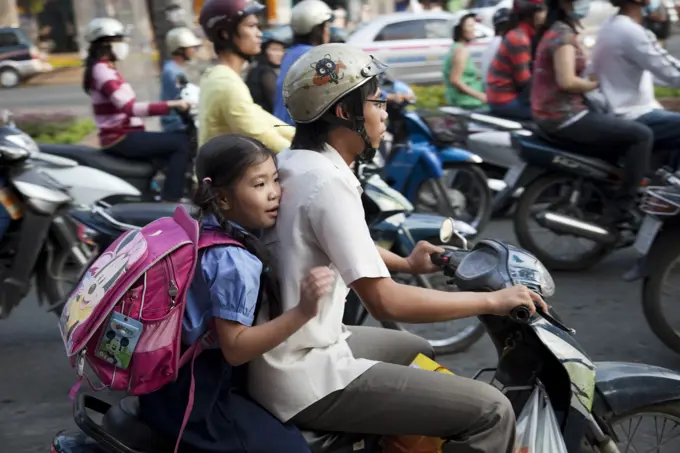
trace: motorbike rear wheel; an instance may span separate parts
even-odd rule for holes
[[[514,218],[514,231],[520,246],[530,252],[537,258],[550,270],[567,270],[571,271],[588,269],[598,263],[611,252],[611,247],[597,242],[571,236],[575,239],[582,239],[589,242],[590,249],[583,253],[572,256],[556,255],[554,249],[547,250],[539,245],[533,232],[530,221],[534,221],[534,214],[540,210],[536,206],[552,186],[561,189],[574,185],[576,181],[571,176],[551,174],[542,177],[534,181],[527,186],[518,201],[517,208]],[[585,180],[583,186],[597,193],[597,187]],[[579,202],[578,208],[584,212],[588,203],[584,203],[583,207]],[[545,230],[561,237],[568,237],[546,229]],[[605,201],[604,197],[600,197]]]
[[[664,312],[662,300],[662,290],[666,281],[673,278],[668,275],[671,270],[680,259],[680,242],[677,238],[680,234],[680,228],[676,227],[662,232],[653,245],[647,257],[648,269],[643,283],[642,298],[642,306],[645,317],[653,333],[667,346],[680,355],[680,331],[676,330]]]

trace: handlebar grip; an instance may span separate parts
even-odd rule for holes
[[[449,260],[449,257],[444,254],[440,253],[437,253],[430,255],[432,263],[436,265],[437,266],[442,267],[447,264],[448,264]]]
[[[510,318],[519,323],[526,324],[530,321],[531,317],[531,313],[528,307],[521,305],[514,308],[510,313]]]

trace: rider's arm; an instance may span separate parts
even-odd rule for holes
[[[291,141],[285,136],[294,134],[294,128],[279,120],[254,102],[245,84],[241,83],[223,87],[215,94],[224,100],[219,104],[224,119],[232,131],[255,138],[262,142],[266,147],[275,152],[279,152],[284,149],[290,147]]]
[[[409,263],[407,259],[379,246],[376,246],[377,249],[386,266],[390,272],[405,273],[412,273]]]
[[[556,75],[556,83],[561,90],[572,93],[585,93],[593,90],[599,86],[597,82],[579,77],[576,73],[576,50],[573,44],[565,43],[556,48],[554,55],[554,71]]]
[[[224,358],[229,364],[236,366],[246,363],[273,349],[302,327],[309,319],[301,310],[296,308],[286,311],[280,316],[261,325],[253,326],[262,266],[260,261],[246,250],[235,247],[216,247],[207,250],[203,256],[202,265],[203,277],[208,286],[219,345]]]
[[[630,58],[638,65],[642,68],[651,72],[659,80],[675,87],[680,87],[680,61],[672,56],[660,45],[653,32],[639,27],[631,28],[630,33],[624,38],[628,40],[627,48],[630,52]]]
[[[492,302],[491,293],[451,293],[425,289],[397,283],[391,279],[384,262],[373,242],[366,222],[360,196],[355,185],[339,176],[328,180],[311,196],[307,214],[317,242],[347,284],[356,291],[372,316],[379,320],[399,320],[407,322],[435,322],[489,313]]]
[[[508,33],[504,38],[503,43],[505,54],[511,63],[513,81],[516,88],[517,92],[521,92],[529,82],[531,78],[531,63],[532,59],[531,50],[531,41],[526,34]]]
[[[137,101],[135,94],[131,86],[123,80],[119,73],[113,67],[106,63],[100,62],[93,67],[92,75],[96,90],[108,99],[114,105],[128,116],[145,117],[152,116],[165,115],[169,113],[170,108],[167,102],[160,102],[150,103]]]
[[[461,92],[485,102],[486,102],[486,98],[485,94],[474,89],[468,86],[462,79],[463,74],[469,57],[469,52],[465,46],[459,45],[454,50],[453,56],[451,60],[451,67],[449,81],[451,84]]]

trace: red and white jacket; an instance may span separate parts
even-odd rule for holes
[[[95,119],[99,132],[100,146],[109,147],[121,140],[130,132],[137,132],[146,130],[141,117],[157,116],[169,114],[170,109],[166,102],[138,102],[131,86],[125,82],[121,75],[110,62],[103,60],[94,65],[92,72],[92,84],[90,91]]]

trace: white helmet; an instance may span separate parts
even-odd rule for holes
[[[299,36],[304,36],[309,34],[315,27],[333,19],[333,13],[330,7],[324,2],[320,0],[303,0],[291,9],[291,18],[290,22],[294,35]]]
[[[88,23],[84,36],[86,41],[90,43],[102,38],[115,37],[123,37],[127,36],[127,32],[125,26],[119,21],[115,19],[106,17],[107,18],[96,18]]]
[[[166,36],[165,41],[168,52],[172,54],[178,50],[185,48],[196,47],[202,44],[201,40],[187,27],[178,27],[169,31]]]

